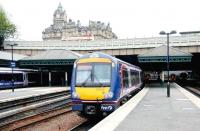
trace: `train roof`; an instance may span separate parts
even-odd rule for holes
[[[108,58],[112,60],[113,62],[118,63],[118,62],[126,64],[130,66],[134,66],[133,67],[138,69],[141,70],[141,68],[137,66],[136,66],[124,61],[110,55],[100,52],[94,52],[92,53],[86,54],[80,57],[77,61],[80,59],[94,57],[104,58]]]
[[[17,68],[13,68],[13,71],[17,71],[26,72],[34,72],[38,70],[30,69]],[[0,67],[0,72],[7,72],[5,71],[9,72],[12,71],[12,68],[4,67]]]

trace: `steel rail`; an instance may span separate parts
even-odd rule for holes
[[[28,98],[20,100],[19,101],[18,103],[12,105],[12,106],[10,105],[6,107],[5,105],[0,112],[0,130],[4,127],[11,124],[26,118],[40,114],[44,112],[51,111],[51,110],[60,109],[64,108],[71,103],[70,98],[70,93],[69,91],[65,92],[67,91],[63,92],[65,93],[61,92],[57,94],[49,94],[49,98],[46,94],[45,97],[43,97],[38,98],[38,95],[36,100],[31,100],[35,98],[33,96],[32,99]]]

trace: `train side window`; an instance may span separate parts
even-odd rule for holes
[[[135,80],[134,72],[131,70],[131,86],[134,86]]]
[[[139,83],[139,75],[137,71],[135,71],[131,70],[131,86],[133,86]]]
[[[130,87],[129,86],[129,80],[128,71],[127,70],[123,70],[123,86],[126,88]]]
[[[136,73],[137,82],[135,83],[139,84],[139,72],[136,72]]]

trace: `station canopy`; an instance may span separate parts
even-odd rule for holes
[[[143,54],[138,55],[139,64],[140,63],[166,63],[167,61],[167,46],[165,45],[164,45],[154,48]],[[187,62],[191,62],[192,56],[192,54],[184,52],[178,49],[171,47],[169,47],[169,62],[179,62],[183,63]]]
[[[12,61],[12,53],[10,52],[0,51],[0,67],[10,67],[10,61]],[[26,57],[28,57],[26,55],[22,55],[14,53],[13,54],[13,61],[17,62],[17,61]]]
[[[0,51],[0,60],[4,60],[11,61],[12,59],[12,53],[10,52]],[[13,60],[16,61],[17,61],[26,57],[28,57],[26,55],[22,55],[13,53]]]
[[[74,61],[80,57],[82,55],[75,52],[67,50],[48,50],[46,51],[45,51],[39,54],[27,57],[24,58],[19,61],[20,62],[20,66],[48,66],[65,65],[73,65]]]

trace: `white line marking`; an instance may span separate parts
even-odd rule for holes
[[[189,99],[181,98],[175,100],[184,101],[189,101]]]
[[[148,107],[152,107],[154,105],[144,105],[142,106]]]
[[[182,108],[182,110],[193,110],[193,108],[187,107],[186,108]]]
[[[89,130],[90,131],[104,131],[108,130],[110,131],[115,129],[126,117],[137,105],[142,99],[146,94],[148,92],[149,88],[145,88],[143,89],[136,95],[132,98],[126,103],[122,106],[117,109],[117,110],[112,113],[107,117],[101,121],[99,123]]]

